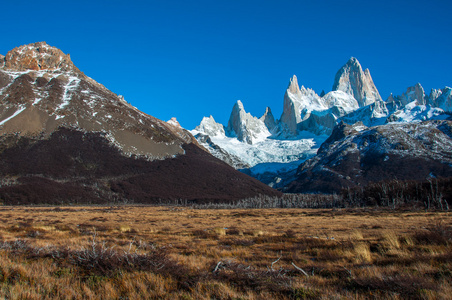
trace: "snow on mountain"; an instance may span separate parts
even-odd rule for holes
[[[238,141],[249,143],[247,144],[252,144],[263,141],[268,137],[272,135],[271,134],[265,124],[262,120],[255,117],[245,111],[243,104],[239,99],[234,106],[231,113],[226,130],[226,135],[230,137],[237,137]]]
[[[205,133],[196,129],[191,132],[197,139],[209,152],[215,156],[219,151],[217,147],[233,156],[240,159],[238,165],[244,165],[247,167],[252,167],[262,163],[272,162],[283,163],[287,163],[300,160],[304,160],[314,155],[320,145],[327,136],[317,136],[313,134],[306,133],[307,138],[294,140],[281,140],[268,138],[252,144],[240,141],[237,137],[219,136],[221,135],[209,136],[210,143],[205,141]],[[233,165],[238,163],[229,163]],[[216,146],[212,148],[212,144]]]
[[[398,110],[392,114],[389,118],[388,123],[397,122],[407,123],[412,122],[418,122],[425,121],[444,114],[444,110],[440,108],[434,107],[429,106],[431,105],[419,105],[417,100],[414,101],[405,105],[402,109]]]
[[[379,126],[368,128],[358,125],[349,125],[342,123],[335,127],[332,134],[320,148],[317,155],[300,166],[297,172],[297,179],[288,185],[285,190],[289,192],[339,192],[342,188],[362,186],[370,182],[395,179],[404,180],[424,180],[431,177],[446,176],[452,176],[452,121],[428,121],[419,123],[403,123]]]
[[[280,119],[280,124],[282,133],[287,136],[298,136],[298,124],[302,121],[309,117],[310,112],[315,111],[321,111],[329,108],[321,101],[321,98],[311,89],[307,89],[303,86],[299,88],[297,77],[294,75],[291,79],[288,87],[284,95],[283,112]]]
[[[287,140],[272,138],[270,130],[276,129],[277,125],[269,107],[260,119],[246,112],[241,101],[237,101],[232,110],[228,125],[225,131],[223,125],[216,122],[212,116],[208,117],[204,117],[200,124],[191,132],[202,146],[204,146],[210,153],[238,169],[253,167],[259,164],[271,162],[280,163],[287,163],[306,159],[314,155],[318,147],[326,137],[322,135],[318,136],[308,132],[304,133],[304,138],[292,139]]]
[[[308,131],[317,134],[330,134],[336,124],[338,119],[360,108],[381,100],[381,98],[373,82],[368,69],[364,71],[356,58],[351,58],[336,74],[333,90],[322,97],[318,96],[313,90],[303,87],[298,89],[298,83],[296,75],[292,78],[284,97],[284,106],[280,124],[280,137],[296,137],[300,131]]]
[[[406,105],[415,101],[417,105],[423,105],[427,104],[426,97],[424,90],[420,83],[417,83],[415,86],[409,87],[408,86],[407,91],[397,98],[401,103],[402,105]]]
[[[196,130],[194,131],[201,132],[212,137],[216,137],[217,136],[221,137],[225,137],[225,132],[224,127],[222,124],[218,123],[214,120],[213,116],[209,116],[211,117],[204,117],[201,122],[195,129]]]
[[[405,123],[420,123],[427,120],[441,120],[450,119],[450,115],[443,113],[452,110],[451,88],[447,87],[441,90],[433,90],[428,98],[420,84],[410,87],[400,96],[390,95],[387,100],[383,101],[371,77],[369,69],[363,70],[357,58],[351,58],[336,74],[332,91],[326,94],[322,91],[322,96],[317,95],[313,90],[303,86],[299,87],[298,78],[294,75],[290,80],[284,95],[283,110],[280,120],[275,120],[268,107],[264,116],[258,119],[245,112],[241,100],[235,104],[226,131],[222,125],[215,122],[212,117],[203,119],[200,125],[192,132],[201,144],[215,156],[222,157],[229,164],[240,169],[247,168],[244,172],[274,187],[282,187],[295,177],[295,168],[308,158],[314,156],[319,146],[332,133],[336,125],[342,122],[352,125],[356,134],[370,127],[388,125],[389,127]]]
[[[385,102],[378,100],[368,105],[358,109],[340,118],[340,119],[348,124],[353,124],[357,122],[362,122],[364,125],[369,127],[379,125],[384,125],[390,113],[390,111],[387,107]]]
[[[382,100],[377,89],[374,84],[368,69],[367,68],[364,72],[359,62],[356,58],[352,57],[336,74],[332,90],[336,91],[340,90],[354,97],[357,101],[360,107],[370,104],[378,100]]]
[[[173,117],[171,119],[167,121],[167,123],[173,126],[181,128],[181,126],[179,122],[178,123],[177,118]]]
[[[452,89],[449,87],[445,87],[444,89],[440,90],[435,90],[437,91],[431,93],[429,101],[434,106],[442,109],[447,112],[452,112]]]

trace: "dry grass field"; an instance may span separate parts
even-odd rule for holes
[[[259,209],[205,210],[182,207],[127,206],[15,207],[2,206],[0,211],[0,297],[8,299],[381,299],[450,299],[452,294],[452,212],[399,211],[367,209]]]

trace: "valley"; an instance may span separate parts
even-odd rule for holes
[[[0,207],[0,257],[0,296],[10,299],[45,299],[49,298],[72,299],[101,298],[221,299],[311,299],[340,298],[447,299],[451,292],[452,216],[450,212],[389,210],[385,209],[197,209],[179,206],[30,206]]]

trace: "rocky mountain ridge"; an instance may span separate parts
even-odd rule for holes
[[[314,156],[317,150],[333,131],[336,125],[341,123],[354,124],[358,122],[367,127],[378,126],[387,124],[416,123],[428,120],[443,120],[449,118],[452,111],[452,104],[451,87],[431,91],[430,95],[426,95],[422,86],[418,83],[399,96],[390,95],[386,100],[382,100],[368,69],[363,70],[357,59],[352,57],[336,74],[333,85],[333,90],[321,96],[317,95],[313,90],[303,86],[299,87],[298,78],[294,75],[290,80],[283,99],[283,112],[280,118],[271,122],[264,122],[259,125],[266,126],[270,134],[264,139],[257,141],[247,138],[246,134],[256,134],[255,130],[256,126],[245,126],[240,129],[241,137],[235,141],[236,134],[232,128],[218,139],[219,135],[211,125],[209,133],[203,132],[203,121],[193,132],[198,135],[208,135],[215,144],[216,151],[222,150],[222,157],[226,157],[225,153],[232,153],[242,162],[236,166],[233,158],[229,157],[226,161],[235,167],[243,167],[243,162],[247,162],[250,167],[244,171],[257,178],[268,178],[263,182],[281,187],[288,183],[284,178],[291,178],[295,168],[306,160]],[[244,140],[248,141],[249,146],[246,151],[238,150],[242,146],[240,142]],[[260,119],[265,121],[269,107]],[[278,148],[282,141],[287,142],[284,148]],[[273,169],[266,167],[259,164],[273,165]],[[212,152],[210,145],[204,144],[207,149]],[[267,155],[270,148],[275,155]],[[216,123],[215,128],[221,128],[221,124]],[[291,163],[288,166],[280,163]],[[250,114],[247,119],[253,119]],[[297,150],[300,155],[294,155]]]

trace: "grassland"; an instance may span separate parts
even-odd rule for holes
[[[181,207],[129,206],[15,207],[0,206],[0,297],[11,299],[258,299],[450,299],[452,292],[452,212],[401,211],[368,209],[258,209],[204,210]]]

